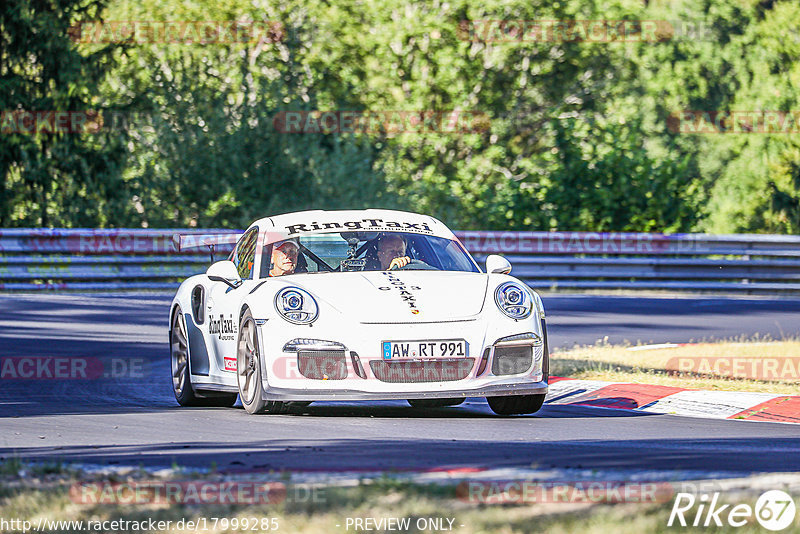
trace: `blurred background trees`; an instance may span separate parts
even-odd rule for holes
[[[84,111],[103,102],[109,105],[114,98],[100,93],[98,86],[108,76],[113,64],[114,46],[104,46],[82,54],[67,35],[72,21],[82,17],[93,18],[101,16],[102,2],[78,0],[56,0],[28,2],[12,0],[0,9],[0,110],[3,114],[0,132],[0,226],[92,226],[114,224],[113,212],[130,201],[117,195],[116,186],[125,163],[124,139],[116,132],[103,131],[90,137],[44,133],[32,134],[17,132],[14,123],[19,111]]]
[[[467,1],[368,0],[311,4],[294,0],[239,2],[229,1],[129,0],[9,0],[0,11],[0,109],[101,109],[109,120],[100,133],[68,134],[0,133],[0,226],[165,226],[243,227],[256,217],[301,209],[388,207],[431,213],[458,229],[643,231],[796,232],[800,229],[800,134],[686,134],[669,127],[671,116],[683,110],[800,110],[800,4],[793,0],[611,0],[488,0],[480,8]],[[111,21],[273,20],[284,25],[280,40],[260,44],[76,43],[68,37],[70,24],[102,18]],[[289,110],[388,110],[479,111],[488,117],[488,130],[476,133],[284,133],[272,123],[278,113]],[[462,20],[665,20],[660,42],[500,42],[471,37]]]

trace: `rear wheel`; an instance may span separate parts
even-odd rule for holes
[[[499,415],[530,414],[534,413],[542,407],[546,394],[538,395],[519,395],[507,396],[487,397],[487,401],[492,411]]]
[[[267,401],[263,399],[263,386],[261,368],[261,357],[255,322],[250,311],[246,310],[241,320],[239,338],[237,344],[237,379],[241,401],[246,411],[251,414],[268,413],[276,414],[287,413],[290,408],[290,403],[275,401]]]
[[[444,398],[442,399],[408,399],[407,401],[413,408],[433,408],[455,406],[462,404],[465,400],[465,398]]]
[[[208,396],[202,396],[196,393],[192,387],[190,374],[188,337],[185,319],[179,306],[173,315],[170,332],[170,349],[173,392],[180,406],[210,406],[231,407],[236,401],[237,395],[235,394],[209,392]]]

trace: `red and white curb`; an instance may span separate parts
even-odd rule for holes
[[[800,423],[800,396],[791,396],[767,393],[695,390],[668,386],[569,379],[551,376],[546,403],[552,405],[574,405],[633,410],[643,412],[699,417],[792,423]]]

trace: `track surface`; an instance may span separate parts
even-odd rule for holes
[[[317,403],[293,415],[252,417],[240,409],[181,409],[174,401],[169,377],[166,320],[169,297],[128,296],[0,295],[0,356],[85,356],[139,362],[134,376],[93,380],[0,380],[0,457],[56,459],[96,464],[168,466],[173,464],[236,470],[286,469],[291,470],[344,470],[421,469],[451,467],[521,467],[644,470],[688,470],[732,474],[760,471],[800,471],[800,427],[793,425],[702,419],[567,406],[545,406],[536,416],[505,418],[493,416],[485,402],[475,399],[457,408],[417,411],[402,402],[360,403]],[[608,335],[610,341],[675,342],[758,334],[800,336],[800,300],[545,296],[553,346],[589,343]]]

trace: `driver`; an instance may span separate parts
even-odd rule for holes
[[[380,264],[380,270],[390,270],[403,267],[411,262],[411,258],[406,255],[406,243],[401,235],[389,233],[378,238],[376,250],[377,259]]]
[[[294,273],[297,264],[299,249],[299,245],[293,240],[287,240],[273,244],[271,262],[272,266],[269,272],[269,277],[276,277]]]

